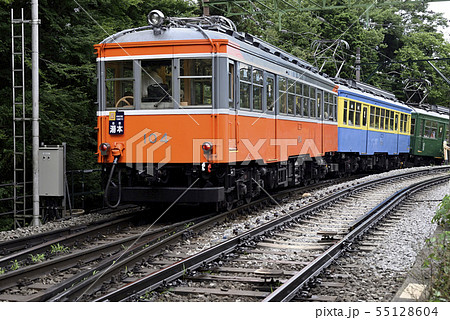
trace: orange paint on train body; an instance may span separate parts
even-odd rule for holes
[[[328,152],[333,152],[337,150],[337,125],[268,118],[260,118],[247,116],[222,114],[175,114],[133,115],[134,111],[125,111],[124,124],[125,130],[123,135],[109,135],[109,116],[98,116],[99,133],[98,138],[99,145],[103,143],[109,143],[113,149],[116,144],[121,144],[125,147],[118,163],[201,163],[205,162],[216,163],[239,163],[250,160],[261,160],[265,163],[285,161],[292,156],[308,154],[312,157],[322,156]],[[206,156],[200,147],[205,142],[210,142],[213,146],[212,156]],[[112,163],[113,155],[99,157],[99,163]]]

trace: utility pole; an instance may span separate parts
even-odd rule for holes
[[[428,60],[429,61],[427,61],[436,72],[446,81],[449,86],[450,86],[450,80],[442,74],[440,70],[438,69]],[[449,125],[448,130],[450,133],[450,107],[449,110]],[[449,136],[450,138],[450,134],[449,132]],[[444,152],[446,152],[445,149]],[[444,134],[445,136],[445,131]]]
[[[39,226],[40,224],[39,217],[40,213],[39,190],[39,170],[38,166],[39,136],[39,38],[38,27],[39,23],[38,14],[38,0],[31,0],[31,16],[32,38],[32,156],[33,178],[33,226]]]
[[[360,51],[360,47],[357,47],[356,50],[356,58],[355,65],[356,77],[356,81],[360,82],[361,70],[361,66]]]
[[[209,6],[204,3],[210,2],[208,1],[210,0],[204,0],[203,3],[203,16],[209,16],[210,14]]]

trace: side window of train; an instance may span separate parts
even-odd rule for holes
[[[317,112],[316,107],[316,90],[314,87],[310,87],[310,117],[312,118],[316,118]]]
[[[263,109],[263,86],[264,82],[263,71],[255,68],[253,68],[253,110],[256,111],[262,111]]]
[[[295,86],[296,88],[296,98],[295,104],[296,112],[296,116],[303,116],[302,109],[302,93],[303,95],[302,89],[302,85],[300,82],[296,82]]]
[[[386,111],[383,107],[381,110],[380,119],[380,128],[381,130],[385,130],[385,115]]]
[[[370,126],[371,128],[375,128],[375,108],[376,107],[372,106],[370,108]]]
[[[279,103],[279,112],[282,114],[286,114],[287,112],[287,79],[284,77],[278,76],[278,80],[279,96],[278,95]]]
[[[333,97],[333,118],[334,118],[333,120],[337,121],[337,96],[334,96],[333,94],[334,99]]]
[[[322,119],[322,113],[323,103],[323,99],[322,97],[323,91],[318,89],[316,91],[316,95],[317,113],[317,117],[318,119]]]
[[[288,98],[287,105],[288,103],[287,110],[288,114],[290,115],[294,115],[295,105],[296,100],[295,91],[296,88],[294,80],[288,80]]]
[[[398,130],[398,124],[399,118],[398,113],[395,113],[395,126],[394,128],[397,133]]]
[[[195,107],[212,107],[212,59],[180,59],[180,73],[179,77],[180,85],[180,107],[184,107],[188,106]]]
[[[355,120],[355,126],[361,126],[361,103],[356,103]]]
[[[365,127],[367,126],[367,116],[368,106],[366,105],[363,106],[362,119],[362,126]]]
[[[354,123],[355,109],[355,103],[354,101],[350,101],[349,105],[348,120],[348,124],[349,126],[353,126],[355,122]]]
[[[410,135],[414,135],[415,133],[415,126],[416,120],[415,118],[411,118],[411,126]]]
[[[404,114],[402,112],[400,115],[400,132],[403,132]]]
[[[439,124],[438,134],[437,138],[440,139],[442,139],[444,130],[444,126],[443,124]]]
[[[303,85],[303,116],[305,117],[309,117],[310,104],[309,101],[309,93],[310,87],[307,85]]]
[[[252,76],[251,71],[251,67],[245,64],[241,63],[240,62],[239,69],[239,73],[240,95],[240,108],[243,109],[250,109],[250,97]]]
[[[274,98],[275,92],[275,84],[274,77],[272,74],[268,74],[267,76],[266,85],[266,98],[267,110],[272,112],[275,108],[275,96]]]
[[[343,116],[343,124],[345,125],[347,124],[347,120],[348,106],[348,100],[344,100]]]
[[[395,112],[391,110],[390,115],[390,122],[389,129],[392,131],[394,131],[394,122]]]
[[[375,129],[379,129],[380,127],[380,108],[378,107],[376,107],[375,122]]]
[[[390,110],[386,110],[385,119],[385,125],[384,127],[386,131],[390,131],[391,130],[389,126],[390,118],[391,111]]]

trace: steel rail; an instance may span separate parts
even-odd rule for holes
[[[450,175],[434,178],[421,182],[415,184],[405,188],[395,193],[370,211],[349,225],[350,233],[327,250],[285,283],[265,298],[262,302],[283,302],[290,301],[304,285],[311,281],[316,277],[327,267],[343,253],[347,250],[365,233],[399,204],[410,195],[424,188],[440,183],[444,182],[450,179]]]
[[[292,213],[280,217],[268,222],[217,245],[182,260],[122,287],[115,291],[98,298],[93,301],[124,301],[133,296],[141,294],[147,291],[151,291],[192,271],[230,252],[234,251],[237,247],[248,244],[254,239],[258,237],[261,239],[270,234],[275,229],[287,223],[303,217],[335,202],[339,199],[370,186],[391,180],[411,176],[415,176],[436,171],[449,170],[449,166],[442,167],[430,168],[412,172],[403,173],[366,182],[348,188],[310,204]]]
[[[117,220],[118,217],[111,218],[109,217],[96,222],[63,228],[19,238],[5,241],[0,241],[0,255],[6,255],[21,250],[26,249],[50,241],[60,238],[62,239],[68,236],[96,226]],[[126,210],[130,210],[131,212],[118,218],[123,218],[129,216],[130,218],[135,215],[136,211],[141,210],[139,207],[126,205],[116,210],[107,209],[99,211],[100,214],[109,214],[120,211]],[[2,266],[0,261],[0,267]]]
[[[0,275],[0,291],[4,290],[20,283],[26,283],[39,277],[46,273],[56,270],[62,271],[78,265],[93,261],[109,254],[114,254],[138,240],[139,242],[136,247],[142,246],[142,242],[149,241],[153,241],[158,238],[169,232],[173,232],[174,228],[178,228],[186,223],[194,221],[199,218],[179,222],[171,226],[167,226],[148,231],[142,234],[130,236],[125,238],[98,246],[61,256],[38,263],[17,269]],[[94,272],[94,268],[89,272]]]
[[[166,237],[157,243],[153,244],[142,250],[135,250],[133,256],[118,259],[119,253],[112,257],[103,261],[101,264],[90,270],[82,273],[63,282],[53,288],[46,290],[47,293],[31,301],[72,301],[80,298],[81,295],[87,294],[100,288],[103,282],[118,273],[125,268],[130,268],[135,264],[152,255],[162,248],[178,241],[186,234],[198,232],[231,217],[240,212],[257,205],[270,199],[265,197],[254,201],[218,215],[213,215],[211,218],[205,219],[188,228]],[[326,181],[321,183],[287,190],[283,190],[271,196],[274,198],[281,198],[307,190],[311,192],[311,188],[327,186],[331,181]]]

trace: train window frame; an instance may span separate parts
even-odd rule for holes
[[[376,107],[375,110],[375,129],[380,130],[380,119],[381,109],[380,107]]]
[[[438,139],[442,139],[443,138],[445,125],[441,123],[438,123],[438,127],[437,136]]]
[[[356,127],[360,127],[361,125],[361,120],[362,108],[362,104],[358,102],[357,101],[355,108],[355,125]]]
[[[178,82],[179,94],[179,108],[200,109],[212,109],[214,97],[213,86],[214,63],[212,58],[200,57],[202,58],[179,58],[179,70],[177,82]],[[184,65],[185,62],[195,62],[188,66],[189,68],[196,67],[195,63],[198,61],[208,62],[211,71],[209,75],[187,74],[183,74],[186,69]],[[201,94],[200,100],[204,101],[206,95],[206,99],[210,98],[210,103],[202,103],[203,104],[196,103],[197,97],[197,93]],[[189,85],[189,90],[185,90],[184,86],[187,82]],[[197,84],[201,85],[200,91],[197,91]],[[209,87],[209,93],[205,90]],[[210,84],[209,86],[204,83]],[[195,100],[192,100],[193,96]],[[194,101],[194,104],[191,102]]]
[[[394,110],[391,110],[390,115],[390,120],[389,127],[390,131],[394,131],[394,124],[395,114]]]
[[[310,116],[310,105],[309,92],[310,86],[306,84],[302,84],[303,92],[302,99],[303,117],[309,118]]]
[[[275,75],[271,73],[265,72],[265,74],[264,79],[265,79],[264,83],[265,109],[266,112],[271,114],[275,114],[276,110],[276,101],[275,94],[276,90],[275,85]],[[272,95],[273,96],[269,96],[269,90],[271,91]],[[269,82],[271,82],[271,89],[269,86]]]
[[[369,109],[369,105],[365,105],[365,103],[362,107],[362,124],[363,128],[366,128],[367,126],[368,115]]]
[[[263,106],[264,84],[264,71],[260,69],[252,67],[252,96],[253,94],[251,101],[252,106],[250,110],[258,112],[263,112]],[[258,90],[260,94],[260,98],[259,100],[260,104],[260,108],[255,108],[256,94],[255,94]],[[258,81],[258,74],[260,78],[259,79]]]
[[[137,88],[139,91],[137,109],[173,109],[177,107],[173,97],[174,93],[174,83],[173,78],[175,61],[172,59],[143,59],[138,61],[139,70],[136,83]],[[152,94],[146,91],[151,90]]]
[[[104,104],[105,110],[120,109],[135,109],[136,102],[134,98],[136,95],[136,69],[134,60],[120,60],[118,61],[106,61],[104,66],[105,74],[103,81],[104,95]],[[127,73],[131,71],[131,75],[125,76],[124,71],[125,64],[129,65],[126,69]],[[123,99],[126,97],[133,97],[133,105],[129,104],[131,99]],[[124,87],[125,83],[131,83],[131,90],[128,86]],[[122,100],[122,105],[115,108],[119,101]],[[107,71],[111,70],[114,75],[109,75]],[[108,105],[109,101],[113,101],[112,105]],[[109,91],[108,88],[109,85],[113,86]],[[111,100],[109,98],[110,93],[112,93]],[[120,93],[116,92],[120,91]]]
[[[395,112],[394,119],[394,130],[397,134],[399,127],[398,129],[399,125],[399,113],[397,112]]]
[[[375,128],[375,106],[372,106],[371,104],[370,109],[370,116],[369,127],[371,128]]]
[[[349,104],[348,115],[348,125],[350,126],[354,126],[355,122],[355,102],[350,100]]]
[[[288,78],[287,83],[287,114],[292,116],[295,115],[296,101],[296,91],[295,93],[296,87],[296,81]]]
[[[303,98],[303,85],[301,82],[297,81],[295,83],[295,93],[296,91],[295,98],[295,116],[299,117],[303,117],[303,110],[302,106]]]
[[[347,119],[348,107],[349,101],[345,99],[344,98],[343,105],[343,124],[346,125],[347,125]]]
[[[251,110],[252,104],[252,96],[251,91],[252,93],[252,66],[244,63],[239,63],[239,77],[238,75],[239,81],[239,109]],[[243,97],[246,97],[247,103],[243,103],[244,101]],[[244,73],[243,72],[244,70],[248,70]],[[242,75],[246,75],[245,77]]]
[[[278,94],[279,114],[286,115],[288,110],[287,101],[287,78],[283,76],[277,76],[278,80]]]
[[[316,94],[316,88],[312,86],[310,86],[310,93],[309,97],[310,97],[309,101],[310,105],[310,118],[315,118],[317,117],[317,113]]]
[[[385,121],[386,109],[384,108],[380,108],[380,130],[385,130]]]
[[[413,135],[415,134],[415,130],[416,118],[411,118],[410,131],[410,135],[414,136]]]
[[[393,110],[386,109],[385,116],[385,120],[384,127],[386,131],[392,131],[389,126],[390,119],[390,115],[392,111]]]

